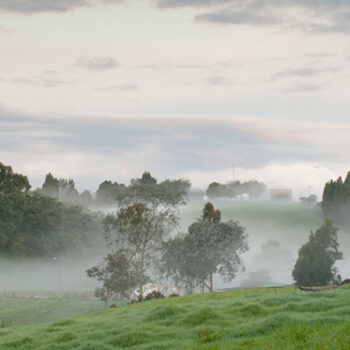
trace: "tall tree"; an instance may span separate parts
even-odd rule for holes
[[[330,220],[325,220],[324,224],[314,232],[311,232],[307,243],[302,246],[299,251],[299,256],[293,270],[292,275],[297,284],[306,286],[321,285],[326,285],[333,280],[336,274],[335,262],[343,257],[342,253],[339,249],[339,245],[337,239],[337,234],[338,228],[334,226]]]
[[[42,186],[42,192],[46,195],[54,198],[58,198],[60,193],[59,180],[56,178],[50,173],[48,173],[45,178],[45,181]]]
[[[143,286],[145,282],[147,272],[152,264],[152,258],[160,248],[165,235],[170,232],[177,223],[177,206],[184,201],[182,193],[174,192],[164,185],[151,181],[132,181],[130,185],[116,198],[120,208],[116,215],[108,215],[105,219],[105,236],[108,243],[112,248],[117,249],[121,247],[129,249],[134,253],[140,291],[140,299],[143,299]],[[147,179],[151,178],[147,174]]]
[[[340,176],[336,181],[332,180],[326,183],[324,188],[322,202],[321,204],[324,218],[333,220],[337,224],[349,230],[350,226],[350,171],[346,177],[344,183]]]
[[[207,203],[204,207],[202,217],[192,224],[188,229],[188,233],[169,241],[165,244],[164,251],[162,258],[161,270],[166,277],[171,278],[178,284],[182,282],[191,289],[196,285],[202,284],[211,291],[214,291],[213,275],[216,273],[220,274],[225,280],[230,281],[234,278],[239,269],[243,264],[239,254],[248,250],[247,239],[244,228],[239,223],[232,220],[225,222],[221,222],[221,212],[215,209],[211,203]]]
[[[20,174],[14,173],[11,166],[7,166],[0,162],[0,192],[2,193],[19,192],[24,192],[29,191],[30,187],[31,187],[29,183],[28,178],[25,176]]]

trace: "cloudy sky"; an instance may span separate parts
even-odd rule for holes
[[[96,190],[98,184],[106,178],[123,183],[149,169],[158,178],[188,177],[195,187],[204,187],[213,180],[225,182],[232,179],[232,164],[235,163],[235,176],[243,180],[254,178],[265,182],[271,187],[293,187],[296,196],[304,193],[309,186],[319,195],[326,180],[345,174],[350,167],[350,83],[350,2],[345,0],[50,0],[0,0],[0,161],[27,175],[35,187],[41,184],[46,173],[52,171],[56,176],[74,178],[79,189]]]

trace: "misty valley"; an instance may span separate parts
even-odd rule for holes
[[[236,180],[227,184],[211,183],[205,191],[192,189],[190,181],[182,178],[159,181],[147,172],[125,184],[109,181],[102,182],[95,193],[86,190],[80,193],[76,190],[74,181],[55,178],[51,173],[47,174],[42,186],[33,190],[26,176],[13,171],[11,166],[0,163],[0,276],[1,280],[0,301],[0,320],[2,329],[9,330],[14,327],[50,322],[82,315],[109,308],[115,309],[133,307],[136,320],[140,309],[156,303],[153,313],[165,312],[164,316],[149,316],[151,320],[165,317],[186,317],[180,322],[205,322],[207,329],[201,336],[204,343],[226,339],[217,327],[224,317],[213,304],[217,297],[224,302],[244,298],[228,307],[239,313],[246,307],[244,314],[248,325],[252,316],[270,315],[271,321],[275,311],[269,311],[268,298],[278,297],[282,305],[302,296],[303,291],[308,290],[324,294],[324,298],[341,293],[349,293],[341,285],[347,281],[349,270],[347,266],[350,244],[349,220],[350,176],[326,183],[321,203],[313,193],[296,201],[280,191],[280,198],[268,198],[269,191],[264,184],[254,180],[243,182]],[[9,341],[2,343],[5,348],[35,348],[40,342],[30,336],[28,345],[25,336],[22,344]],[[187,316],[181,304],[187,300],[193,304],[193,310]],[[198,309],[194,298],[198,299],[205,309]],[[67,339],[74,344],[73,332]],[[275,316],[283,323],[282,316]],[[329,285],[334,292],[328,292]]]

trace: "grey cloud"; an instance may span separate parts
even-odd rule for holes
[[[242,67],[243,63],[233,60],[226,61],[216,62],[203,64],[195,63],[181,63],[170,61],[166,61],[158,62],[151,64],[137,66],[138,69],[146,69],[164,71],[187,70],[193,70],[210,69],[223,68]]]
[[[292,76],[301,77],[313,77],[317,76],[322,72],[318,69],[312,68],[300,68],[298,69],[290,69],[276,73],[275,76],[276,77],[288,77]]]
[[[15,83],[28,85],[46,88],[53,88],[61,86],[75,85],[73,81],[65,81],[57,79],[43,78],[32,79],[28,78],[15,78],[11,80],[11,81]]]
[[[260,15],[248,10],[226,10],[215,12],[204,13],[196,16],[194,19],[195,22],[207,22],[221,24],[227,24],[242,25],[240,24],[248,25],[261,26],[274,25],[280,22],[279,20],[269,15]]]
[[[311,53],[306,53],[304,56],[308,58],[317,59],[323,59],[327,58],[334,57],[337,55],[332,53],[326,52],[309,52]]]
[[[102,71],[112,69],[119,67],[119,63],[113,57],[101,56],[92,57],[82,56],[77,60],[75,65],[78,67],[85,68],[83,69],[94,71]]]
[[[199,7],[216,5],[221,4],[225,4],[229,1],[225,0],[157,0],[157,5],[161,8],[169,8],[190,7]]]
[[[297,84],[293,85],[284,90],[284,92],[289,93],[304,93],[302,92],[310,93],[319,91],[323,89],[324,89],[324,87],[320,85],[314,84]]]
[[[142,69],[161,70],[168,71],[182,69],[202,69],[207,68],[207,65],[197,64],[178,63],[170,61],[162,61],[164,62],[152,63],[154,64],[141,65],[136,68]]]
[[[9,12],[23,14],[32,14],[46,12],[53,12],[60,13],[69,11],[81,7],[88,7],[101,5],[106,4],[120,4],[125,1],[119,0],[0,0],[0,10],[5,12]]]
[[[216,1],[217,8],[213,11],[206,12],[198,14],[194,19],[195,22],[201,22],[225,25],[243,25],[266,26],[277,26],[282,29],[289,30],[297,29],[309,33],[346,33],[350,32],[350,1],[338,0],[333,1],[325,0],[244,0],[229,0],[223,5],[222,1]],[[194,5],[195,0],[185,1],[177,1],[175,0],[170,2],[178,5],[172,7],[178,7],[182,3],[189,5]],[[292,15],[295,9],[300,10],[300,14],[304,14],[304,20],[299,14],[298,17]],[[199,2],[204,6],[206,2]],[[213,5],[214,1],[209,3]]]
[[[324,125],[316,123],[285,123],[276,121],[238,118],[205,117],[201,118],[181,117],[154,117],[114,118],[79,119],[65,118],[49,120],[26,118],[15,113],[9,114],[0,108],[0,127],[1,131],[0,146],[1,152],[10,152],[23,155],[31,154],[31,158],[36,153],[43,157],[48,156],[52,159],[52,154],[68,155],[72,153],[81,154],[88,158],[91,154],[107,157],[113,162],[122,159],[125,167],[137,165],[147,168],[149,164],[158,164],[167,174],[199,171],[226,170],[233,161],[243,167],[252,168],[265,165],[271,162],[316,161],[345,161],[348,157],[347,150],[350,146],[348,135],[350,131],[349,125]],[[42,142],[49,144],[51,149],[43,151]],[[19,132],[16,137],[15,129]]]
[[[137,91],[139,90],[139,86],[135,84],[131,83],[122,83],[124,84],[108,86],[104,87],[97,88],[93,89],[96,91],[103,92],[111,92],[115,91],[126,92]]]
[[[214,76],[203,80],[203,82],[209,85],[214,86],[229,86],[233,84],[232,81],[231,81],[225,77],[221,76]]]
[[[295,77],[306,78],[313,78],[325,73],[335,73],[340,70],[340,67],[332,67],[320,68],[302,67],[304,68],[290,69],[285,70],[279,72],[274,75],[275,78]]]
[[[40,75],[33,77],[27,78],[29,77],[17,77],[10,80],[13,83],[29,85],[38,87],[49,88],[54,88],[62,86],[67,86],[74,85],[76,81],[70,80],[65,80],[60,78],[60,74],[57,71],[53,70],[45,70],[47,71],[43,71]]]

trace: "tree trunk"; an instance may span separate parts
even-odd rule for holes
[[[105,300],[105,309],[109,308],[108,307],[109,300],[111,295],[111,289],[110,287],[107,291],[106,297]]]
[[[213,272],[210,272],[209,277],[209,288],[210,292],[213,292],[214,291],[213,284]]]
[[[145,250],[143,247],[141,254],[140,268],[139,285],[139,289],[140,291],[139,296],[139,300],[142,301],[143,299],[143,281],[144,263],[144,256]]]

